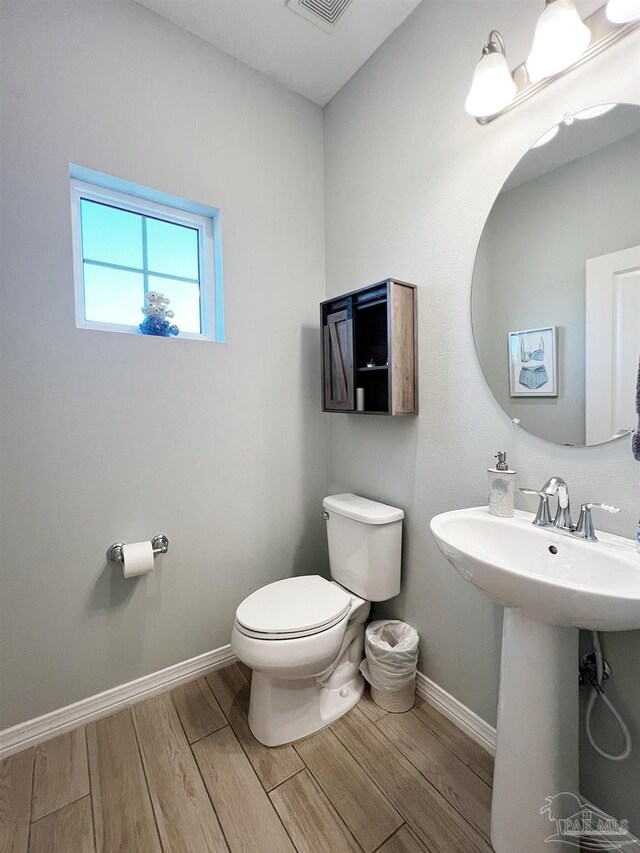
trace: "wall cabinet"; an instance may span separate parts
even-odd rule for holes
[[[389,415],[412,415],[418,412],[417,375],[416,286],[407,283],[389,279],[321,303],[323,411]],[[357,404],[364,397],[364,409]]]

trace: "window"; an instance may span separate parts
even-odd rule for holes
[[[218,211],[176,199],[130,184],[137,192],[133,194],[76,179],[72,170],[71,188],[76,306],[76,323],[77,327],[136,333],[144,317],[141,311],[146,293],[153,290],[162,293],[170,300],[169,309],[175,313],[171,322],[178,326],[180,339],[222,340],[221,270],[218,225]],[[170,200],[174,205],[153,200],[152,196]],[[125,183],[110,179],[121,186]]]

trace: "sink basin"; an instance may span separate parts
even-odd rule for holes
[[[548,802],[565,802],[575,809],[575,798],[579,793],[579,765],[578,628],[602,631],[640,630],[640,556],[631,540],[603,533],[597,542],[587,542],[550,528],[533,526],[533,514],[517,511],[511,519],[490,516],[487,506],[444,513],[433,518],[430,526],[441,552],[463,577],[504,606],[495,770],[492,801],[491,842],[496,853],[544,853],[554,839]]]
[[[598,542],[586,542],[551,529],[532,526],[534,515],[517,510],[513,518],[501,518],[490,515],[486,506],[445,513],[432,518],[431,529],[442,553],[467,580],[505,606],[517,608],[532,619],[554,625],[602,631],[620,631],[640,629],[640,557],[632,540],[600,532]]]

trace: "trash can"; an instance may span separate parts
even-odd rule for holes
[[[402,621],[394,620],[379,620],[372,623],[367,627],[365,637],[365,657],[360,666],[361,673],[371,686],[371,697],[378,706],[393,713],[402,713],[413,707],[415,700],[415,681],[417,666],[419,636],[415,629]]]

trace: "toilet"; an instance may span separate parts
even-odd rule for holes
[[[250,699],[249,726],[256,739],[266,746],[276,746],[303,738],[327,726],[352,708],[362,696],[365,684],[358,668],[363,657],[365,623],[369,615],[371,602],[388,600],[399,594],[403,510],[351,494],[327,496],[323,501],[328,540],[331,581],[317,575],[293,577],[271,583],[252,593],[237,608],[231,642],[234,654],[253,671]]]

